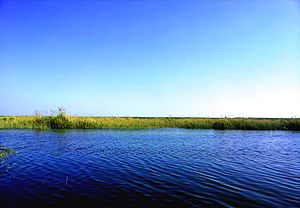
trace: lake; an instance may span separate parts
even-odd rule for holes
[[[165,129],[154,129],[152,130],[76,130],[54,131],[14,130],[0,130],[0,145],[13,148],[18,154],[0,159],[0,207],[30,207],[78,206],[85,207],[89,206],[108,207],[173,207],[300,207],[300,133],[284,131],[232,131]]]

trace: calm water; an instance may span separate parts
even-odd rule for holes
[[[140,130],[132,131],[110,130],[69,130],[64,132],[21,130],[0,130],[0,145],[14,148],[18,154],[7,158],[0,159],[0,207],[19,207],[72,206],[125,207],[294,207],[300,207],[300,133],[279,131],[224,131],[202,130],[163,129],[159,130]]]

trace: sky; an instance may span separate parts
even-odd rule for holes
[[[70,115],[119,116],[178,116],[213,117],[300,117],[300,2],[287,0],[283,1],[266,0],[236,1],[215,0],[211,1],[197,0],[168,0],[164,1],[154,0],[99,0],[50,1],[36,0],[0,0],[0,115],[33,115],[35,110],[46,114],[60,106],[64,106]]]

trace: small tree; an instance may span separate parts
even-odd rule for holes
[[[65,108],[63,106],[59,106],[58,109],[57,116],[51,117],[49,121],[50,128],[55,129],[66,129],[71,127],[71,123],[68,117],[67,116]]]
[[[65,117],[66,117],[67,113],[66,115],[66,111],[64,107],[63,106],[59,106],[61,107],[58,107],[58,116]]]
[[[42,113],[40,111],[36,110],[34,112],[35,117],[39,118],[42,117]]]

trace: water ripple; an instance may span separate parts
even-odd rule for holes
[[[0,130],[0,144],[14,148],[19,154],[0,160],[0,207],[33,206],[37,207],[70,206],[82,206],[87,205],[105,207],[300,207],[299,199],[300,193],[300,133],[295,133],[280,131],[223,131],[201,130],[162,129],[158,130],[123,131],[117,130],[72,130],[62,133],[51,131],[45,131],[37,132],[29,130]]]

